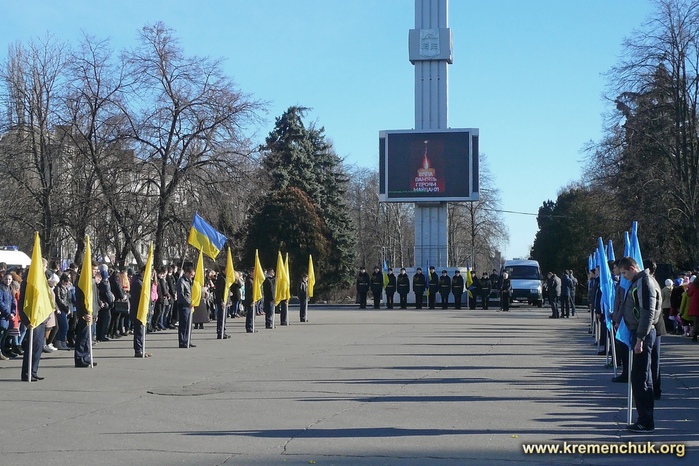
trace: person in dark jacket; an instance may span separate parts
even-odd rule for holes
[[[300,322],[308,322],[307,313],[308,301],[308,274],[304,273],[298,288],[298,297],[300,304]]]
[[[29,317],[24,313],[24,302],[26,294],[27,278],[29,274],[29,269],[27,269],[24,274],[20,287],[20,295],[17,307],[21,321],[27,329],[27,333],[22,342],[24,352],[21,373],[21,381],[34,381],[43,380],[43,377],[38,375],[38,369],[45,341],[46,321],[48,321],[48,316],[43,322],[39,323],[36,327],[32,328]],[[33,332],[32,337],[32,360],[31,369],[29,366],[29,354],[30,356],[29,345],[30,337],[29,332]],[[47,261],[43,258],[43,267],[45,272]]]
[[[145,329],[144,325],[137,319],[139,305],[143,286],[143,275],[145,271],[145,267],[142,267],[139,272],[132,276],[130,288],[130,300],[129,317],[132,323],[133,335],[133,341],[134,357],[144,357]],[[150,354],[146,354],[145,357],[150,357]],[[148,299],[150,299],[150,293],[148,293]]]
[[[227,316],[228,312],[226,308],[226,301],[230,300],[230,296],[233,284],[232,283],[228,289],[226,286],[226,269],[224,268],[219,271],[214,288],[214,301],[216,317],[217,339],[230,339],[229,335],[225,333],[225,319]]]
[[[394,299],[394,295],[396,290],[397,284],[397,279],[394,273],[392,268],[388,268],[388,282],[385,289],[386,297],[386,309],[393,309]]]
[[[507,272],[503,272],[501,279],[500,296],[501,306],[503,311],[509,311],[510,300],[512,293],[512,288],[511,281]]]
[[[358,303],[360,309],[366,309],[367,301],[367,294],[369,290],[371,280],[364,266],[362,266],[357,277],[356,282],[356,289],[358,296]]]
[[[108,334],[110,338],[116,339],[126,335],[125,327],[126,329],[125,320],[128,314],[117,309],[117,303],[123,303],[127,301],[128,297],[122,285],[120,274],[116,269],[109,277],[109,284],[114,300],[114,304],[112,308],[111,321]]]
[[[399,295],[401,309],[407,309],[407,297],[410,290],[410,281],[405,268],[401,268],[399,275],[396,279],[396,283],[397,291]]]
[[[455,309],[461,309],[461,304],[462,296],[464,292],[464,278],[460,275],[460,270],[456,269],[453,276],[451,280],[451,289],[453,296],[454,294]]]
[[[372,274],[371,279],[371,290],[373,298],[374,304],[374,309],[380,309],[380,305],[381,297],[383,290],[383,274],[378,266],[376,266]]]
[[[490,278],[486,272],[484,272],[480,281],[481,287],[481,295],[483,310],[488,310],[489,304],[489,300],[492,288],[492,284]]]
[[[166,279],[168,287],[168,291],[170,296],[170,317],[169,321],[165,322],[168,329],[175,329],[178,327],[176,325],[178,321],[178,314],[176,309],[177,291],[177,283],[176,272],[175,267],[170,266],[166,275]]]
[[[436,296],[439,290],[439,277],[435,271],[435,267],[430,265],[427,279],[428,281],[428,289],[429,293],[428,300],[428,309],[435,309],[436,300]]]
[[[475,270],[472,270],[471,273],[472,279],[472,283],[468,290],[470,291],[469,298],[469,309],[475,310],[477,306],[477,298],[481,292],[481,284],[479,279]]]
[[[195,269],[190,265],[184,268],[184,273],[177,282],[177,299],[179,326],[178,333],[178,342],[180,348],[193,348],[197,346],[190,343],[190,321],[193,312],[192,293],[192,284],[195,274]]]
[[[99,272],[100,278],[94,277],[99,281],[97,285],[99,296],[100,305],[97,320],[97,327],[96,329],[97,341],[102,342],[110,341],[107,336],[111,321],[111,312],[114,301],[114,296],[111,291],[109,281],[109,275],[107,270],[102,270]]]
[[[447,270],[442,270],[441,275],[438,280],[439,287],[439,291],[441,299],[442,309],[448,309],[448,298],[451,291],[451,279],[448,275]]]
[[[9,358],[3,354],[7,333],[10,327],[10,323],[13,319],[17,312],[15,300],[10,287],[13,280],[11,273],[7,272],[2,276],[2,283],[0,283],[0,360],[6,360]]]
[[[561,288],[562,284],[560,278],[556,276],[556,274],[552,272],[548,272],[547,276],[548,278],[547,285],[552,312],[551,318],[559,318],[559,305],[561,293]]]
[[[92,314],[88,313],[85,300],[85,293],[78,285],[76,288],[76,320],[74,357],[75,367],[82,368],[97,365],[91,359],[90,336],[89,332],[92,331],[91,325],[93,318],[93,314],[105,307],[99,297],[100,293],[99,286],[102,280],[102,275],[97,268],[97,263],[93,262],[92,267],[93,278],[90,282],[93,300],[92,305]]]
[[[416,273],[413,277],[413,291],[415,295],[416,303],[416,309],[422,309],[423,296],[425,292],[426,284],[426,278],[424,274],[423,275],[422,270],[419,266],[416,270]]]
[[[263,304],[265,315],[265,329],[274,329],[275,311],[275,305],[276,283],[275,273],[274,269],[269,269],[267,272],[267,276],[264,281],[262,286],[263,290]]]
[[[70,276],[64,273],[60,277],[59,283],[54,289],[56,308],[57,320],[59,323],[59,331],[56,337],[55,343],[59,350],[69,350],[67,343],[68,326],[69,326],[68,320],[72,313],[72,308],[70,288]]]
[[[255,311],[253,308],[253,299],[254,277],[253,275],[254,271],[253,269],[249,269],[245,277],[245,286],[244,307],[246,315],[246,324],[245,322],[246,333],[254,333],[254,323]]]

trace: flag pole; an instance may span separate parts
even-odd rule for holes
[[[250,306],[250,309],[245,312],[251,312],[252,314],[252,320],[251,318],[252,324],[252,328],[253,334],[255,331],[255,318],[257,313],[255,308],[256,306],[256,302],[252,302]]]
[[[90,322],[87,328],[89,331],[89,344],[90,364],[90,368],[94,368],[93,358],[92,329],[93,322],[92,318],[92,314],[90,314]]]
[[[223,317],[222,324],[221,337],[223,340],[225,333],[228,310],[228,303],[222,303],[222,309]]]
[[[33,326],[29,331],[29,335],[28,356],[28,369],[27,380],[30,384],[32,381],[32,377],[31,370],[32,372],[33,347],[33,337],[34,331]]]
[[[145,327],[144,326],[143,335],[143,343],[142,354],[142,358],[145,358],[146,352],[146,338],[147,332]]]
[[[629,352],[628,361],[629,365],[627,368],[628,379],[627,382],[627,425],[632,425],[632,415],[633,405],[631,376],[632,372],[631,368],[633,363],[633,348],[629,347]]]
[[[191,346],[191,337],[192,333],[193,321],[194,307],[190,308],[192,309],[190,313],[190,321],[188,331],[188,342],[187,347],[190,348]]]
[[[612,351],[612,355],[613,373],[615,378],[617,377],[618,361],[616,353],[616,347],[615,343],[616,339],[616,332],[614,328],[612,327],[611,335],[612,339],[611,347]]]

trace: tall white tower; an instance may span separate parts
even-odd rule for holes
[[[409,58],[415,67],[415,130],[448,129],[448,64],[452,64],[452,44],[451,31],[448,27],[448,0],[415,0],[415,29],[409,30]],[[418,201],[415,205],[415,266],[423,266],[427,264],[443,267],[448,266],[448,231],[447,202],[426,203]]]

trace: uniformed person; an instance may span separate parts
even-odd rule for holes
[[[374,309],[380,309],[380,305],[381,297],[383,290],[383,274],[378,266],[375,266],[371,278],[371,289],[373,297],[374,305]]]
[[[454,295],[455,309],[461,309],[461,301],[464,290],[464,279],[460,274],[460,270],[456,269],[451,281],[451,286],[452,294]]]
[[[413,277],[413,291],[415,295],[416,303],[416,309],[422,309],[423,296],[425,291],[426,283],[426,276],[422,273],[422,269],[418,266],[416,273]]]
[[[396,280],[397,284],[397,289],[400,299],[400,309],[407,309],[407,296],[410,290],[410,281],[405,268],[401,268],[399,275]]]
[[[393,309],[394,299],[394,294],[396,290],[397,284],[397,280],[392,268],[388,268],[388,282],[385,289],[386,297],[386,309]]]
[[[434,266],[430,266],[428,276],[428,289],[429,293],[428,300],[428,305],[429,309],[435,309],[436,297],[440,287],[439,284],[439,277],[436,272]]]
[[[367,294],[369,290],[370,286],[370,278],[364,266],[362,266],[357,277],[356,284],[356,288],[358,296],[358,303],[360,309],[366,309],[367,299]]]
[[[492,284],[488,275],[486,272],[484,272],[480,281],[481,285],[481,291],[482,305],[484,310],[488,310],[490,294],[491,294]]]
[[[441,297],[442,309],[448,309],[448,298],[451,291],[451,279],[448,275],[447,270],[443,270],[440,277],[438,281],[439,285],[439,292]]]

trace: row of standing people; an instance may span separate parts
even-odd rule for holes
[[[449,303],[449,296],[453,295],[454,309],[461,309],[464,294],[469,293],[468,301],[470,309],[475,309],[477,304],[477,297],[481,298],[482,309],[488,309],[490,299],[493,289],[497,291],[503,310],[509,310],[509,303],[512,293],[511,283],[506,272],[501,276],[494,270],[491,276],[484,272],[480,280],[472,270],[472,284],[467,289],[461,271],[457,269],[450,278],[447,270],[442,270],[441,277],[437,274],[434,267],[430,265],[428,275],[422,274],[422,268],[418,267],[412,279],[412,290],[414,294],[416,309],[422,309],[425,294],[427,294],[428,309],[435,309],[437,294],[441,299],[441,309],[448,309]],[[382,295],[385,291],[387,309],[392,309],[394,305],[394,293],[399,293],[400,309],[407,309],[408,296],[411,290],[411,282],[405,268],[401,268],[398,277],[393,272],[393,268],[387,268],[386,277],[377,265],[370,276],[362,265],[356,279],[357,302],[360,309],[366,309],[369,290],[373,294],[373,309],[379,309]]]

